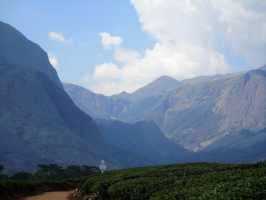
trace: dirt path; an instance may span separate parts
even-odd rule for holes
[[[22,200],[68,200],[68,198],[72,193],[74,191],[58,191],[56,192],[50,192],[44,193],[40,195],[29,197],[28,197]]]

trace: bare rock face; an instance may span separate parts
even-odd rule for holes
[[[76,85],[70,84],[64,84],[64,87],[66,91],[70,96],[79,108],[91,116],[95,119],[112,119],[119,118],[120,114],[124,112],[129,104],[129,101],[125,99],[121,98],[109,97],[99,94],[94,93],[82,87]]]
[[[40,47],[26,39],[23,35],[7,24],[0,23],[0,128],[0,163],[9,169],[16,170],[32,170],[37,164],[44,163],[73,164],[97,164],[101,159],[106,158],[105,145],[96,125],[91,118],[77,107],[63,89],[62,85],[55,71],[50,64],[46,53]]]
[[[235,134],[244,129],[257,130],[265,128],[266,124],[266,84],[265,67],[249,71],[245,73],[240,73],[206,77],[200,77],[180,82],[176,82],[171,79],[165,77],[156,81],[141,89],[122,98],[118,95],[115,96],[116,101],[127,99],[123,107],[119,112],[112,112],[111,109],[105,109],[107,116],[127,122],[135,122],[141,120],[153,120],[163,131],[166,136],[187,149],[194,151],[199,151],[222,139],[223,137]],[[74,100],[80,107],[91,103],[87,101],[80,104]],[[110,101],[111,97],[105,97],[106,101]],[[157,87],[159,93],[155,92]],[[89,110],[85,111],[90,114]],[[70,92],[70,96],[73,97]]]
[[[24,35],[11,26],[0,21],[0,46],[1,50],[0,55],[0,65],[16,66],[17,67],[41,72],[46,74],[47,77],[60,87],[62,87],[61,83],[59,79],[55,70],[49,62],[47,53],[36,44],[27,39]]]
[[[179,143],[183,144],[186,147],[195,151],[202,149],[214,142],[229,134],[235,133],[243,129],[261,129],[265,127],[265,110],[266,106],[265,101],[265,85],[266,81],[264,72],[260,70],[254,70],[240,75],[236,75],[232,77],[225,77],[219,80],[211,81],[189,85],[186,84],[178,89],[176,93],[172,97],[166,101],[171,101],[169,107],[165,110],[164,121],[162,125],[164,130]]]
[[[259,70],[250,71],[243,75],[232,80],[231,84],[228,85],[222,92],[217,103],[216,102],[215,112],[219,113],[223,118],[220,125],[220,131],[232,130],[251,129],[261,129],[265,128],[266,124],[266,83],[266,74],[263,70],[257,69]]]
[[[127,113],[128,104],[131,104],[127,93],[122,93],[118,97],[114,96],[108,98],[102,95],[91,93],[84,89],[80,88],[76,90],[70,85],[67,86],[67,90],[72,96],[81,109],[79,109],[65,91],[54,69],[49,62],[47,54],[37,45],[28,40],[19,32],[9,25],[0,22],[0,133],[0,164],[4,165],[7,169],[15,171],[20,170],[32,170],[39,164],[53,163],[63,165],[71,164],[84,165],[97,165],[104,159],[110,168],[118,167],[141,166],[152,163],[143,158],[141,150],[136,152],[107,143],[95,121],[86,112],[91,114],[96,118],[104,118],[113,119],[113,116],[122,117],[122,115]],[[151,140],[141,140],[146,138],[145,134],[150,133],[145,131],[145,126],[137,127],[127,124],[127,131],[134,129],[136,131],[142,131],[135,141],[139,142],[142,148],[149,142],[154,141],[152,135],[148,135]],[[175,150],[176,144],[167,140],[161,133],[156,126],[149,126],[149,130],[172,146]],[[175,153],[175,151],[171,151],[167,159],[173,162],[176,157],[169,157]],[[126,140],[128,136],[124,135],[119,141]],[[155,144],[146,149],[155,149]],[[183,148],[180,148],[180,154],[183,154]],[[161,164],[161,157],[158,161]],[[157,162],[156,158],[153,163]],[[107,127],[108,136],[109,131]],[[127,140],[131,144],[133,143]]]

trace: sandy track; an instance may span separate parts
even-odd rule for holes
[[[22,200],[68,200],[68,198],[71,194],[73,191],[59,191],[55,192],[50,192],[44,193],[40,195],[25,198]]]

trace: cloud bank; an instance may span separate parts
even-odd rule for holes
[[[154,38],[156,42],[152,48],[147,48],[143,54],[131,49],[121,47],[114,49],[113,56],[113,62],[101,64],[97,65],[92,75],[90,75],[90,88],[100,93],[111,94],[123,91],[127,91],[131,92],[158,77],[162,75],[167,75],[172,76],[180,80],[201,75],[208,75],[226,73],[231,71],[233,67],[231,63],[232,58],[241,59],[246,65],[255,67],[266,63],[266,1],[258,0],[185,0],[181,1],[173,0],[130,0],[138,15],[142,30]],[[102,35],[102,43],[104,47],[111,45],[121,45],[123,40],[118,36],[114,38],[110,34],[106,33]]]

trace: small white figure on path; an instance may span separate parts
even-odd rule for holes
[[[99,166],[100,169],[102,174],[106,171],[107,167],[104,160],[101,160],[101,162]]]

